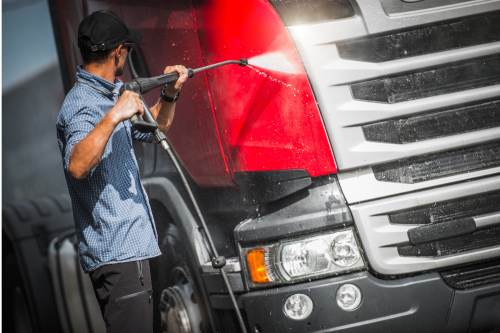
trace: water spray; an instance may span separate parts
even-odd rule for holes
[[[285,74],[289,74],[291,75],[299,73],[299,68],[282,52],[271,52],[269,53],[261,54],[248,59],[248,64],[255,67]]]

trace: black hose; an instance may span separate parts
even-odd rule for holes
[[[195,211],[199,219],[203,231],[211,252],[212,252],[212,266],[220,271],[222,277],[238,320],[240,328],[242,333],[247,333],[247,329],[233,291],[226,273],[223,268],[225,265],[225,258],[219,256],[218,252],[215,246],[207,225],[187,179],[165,135],[158,128],[155,132],[156,137],[162,147],[168,154],[180,176],[183,184],[195,209]]]

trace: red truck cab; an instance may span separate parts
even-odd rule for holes
[[[50,4],[66,91],[72,86],[79,57],[76,40],[77,25],[84,16],[99,9],[112,9],[143,36],[141,45],[132,52],[123,81],[160,74],[165,65],[181,64],[193,68],[228,59],[249,58],[248,67],[228,66],[200,73],[186,83],[178,103],[174,123],[167,136],[185,171],[219,253],[227,259],[225,269],[248,332],[486,332],[499,330],[500,256],[500,0],[317,0],[313,1],[285,0],[138,1],[50,0]],[[138,144],[134,147],[155,216],[163,255],[152,263],[155,306],[155,331],[182,332],[235,332],[240,328],[220,273],[212,267],[210,252],[188,194],[169,158],[154,144]],[[72,327],[71,303],[58,301],[61,327]],[[56,259],[71,248],[71,240],[61,237],[52,243],[51,254]],[[158,89],[144,96],[150,104],[158,98]],[[65,278],[55,277],[55,289]],[[52,260],[53,272],[62,261]]]

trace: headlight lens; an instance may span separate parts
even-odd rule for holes
[[[352,232],[342,232],[335,235],[333,240],[332,247],[332,254],[333,260],[336,265],[340,267],[350,267],[354,265],[358,262],[360,258],[360,254],[355,240]]]
[[[343,271],[359,268],[364,266],[352,228],[341,231],[294,240],[289,240],[263,247],[248,249],[246,252],[247,266],[250,278],[254,284],[259,285],[280,282],[284,282],[331,274]]]
[[[281,247],[281,265],[286,274],[292,278],[314,274],[328,271],[333,263],[331,255],[329,237],[317,237],[317,238],[286,244]]]

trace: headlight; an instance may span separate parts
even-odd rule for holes
[[[364,267],[357,243],[352,228],[340,231],[293,240],[285,240],[275,244],[246,250],[247,267],[250,279],[255,284],[260,285],[279,282],[285,282],[332,274]]]

